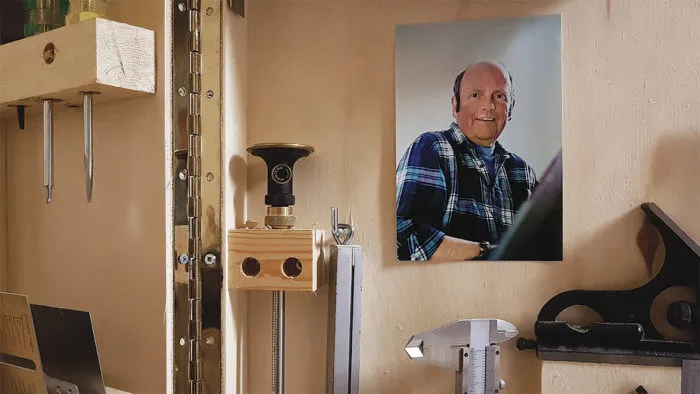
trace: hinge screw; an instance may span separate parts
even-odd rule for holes
[[[214,92],[212,90],[208,90],[205,95],[205,96],[207,96],[205,97],[210,99],[214,97]]]
[[[178,262],[181,264],[187,264],[189,259],[189,256],[185,253],[183,253],[178,256]]]
[[[216,264],[216,260],[217,260],[215,255],[211,253],[205,255],[204,260],[205,264],[209,265],[213,265]]]
[[[179,171],[178,175],[179,179],[184,181],[185,180],[187,179],[187,170],[183,169],[184,170]]]
[[[184,97],[186,94],[187,93],[185,88],[184,87],[180,87],[178,90],[179,95]]]
[[[185,12],[187,9],[185,3],[181,2],[178,4],[178,8],[181,12]]]

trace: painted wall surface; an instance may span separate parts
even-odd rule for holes
[[[166,273],[165,204],[164,79],[167,63],[164,58],[164,5],[163,1],[110,0],[108,12],[110,19],[154,30],[156,39],[157,91],[155,95],[93,106],[94,186],[92,203],[86,203],[83,158],[83,108],[67,108],[57,104],[54,111],[54,194],[52,204],[46,205],[43,186],[42,117],[28,117],[25,130],[18,130],[15,119],[2,120],[7,140],[7,163],[8,291],[27,294],[31,303],[83,310],[91,313],[105,384],[132,393],[161,394],[166,393]]]
[[[400,160],[407,148],[422,132],[447,129],[455,120],[452,114],[451,100],[455,78],[468,64],[487,60],[501,62],[513,78],[514,106],[512,116],[498,140],[505,148],[523,158],[539,176],[561,148],[562,133],[561,50],[561,19],[559,15],[546,15],[537,17],[484,19],[480,20],[401,25],[397,27],[396,36],[396,163]]]
[[[700,153],[700,99],[700,53],[696,50],[700,32],[700,4],[694,1],[571,0],[509,1],[253,1],[249,5],[248,143],[283,140],[314,145],[316,153],[299,161],[295,169],[296,214],[299,227],[330,227],[330,206],[339,206],[342,222],[352,215],[358,231],[355,241],[366,249],[361,350],[361,392],[366,393],[452,393],[453,372],[411,362],[402,350],[411,335],[462,318],[498,317],[517,325],[523,335],[531,338],[535,319],[542,305],[555,294],[573,288],[622,289],[640,285],[649,280],[644,261],[634,242],[644,216],[638,204],[653,200],[695,239],[700,239],[700,182],[695,174]],[[397,264],[395,260],[395,111],[394,50],[396,25],[401,24],[560,13],[562,17],[564,203],[564,264],[476,262]],[[287,392],[293,394],[323,394],[325,377],[327,292],[324,288],[317,295],[300,293],[287,295]],[[248,308],[249,394],[270,392],[270,293],[250,292]],[[516,351],[514,341],[503,345],[502,372],[510,394],[533,394],[541,391],[541,364],[532,352]],[[252,157],[248,173],[248,217],[259,222],[264,217],[265,169],[263,161]],[[603,392],[612,374],[588,379],[591,392]],[[643,372],[628,372],[643,380]]]

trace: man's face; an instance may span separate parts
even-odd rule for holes
[[[460,108],[458,113],[455,98],[452,98],[453,114],[458,125],[467,138],[478,145],[489,146],[495,142],[502,132],[507,121],[508,99],[506,92],[506,82],[502,72],[497,67],[490,65],[479,65],[465,72],[461,82],[460,99]]]

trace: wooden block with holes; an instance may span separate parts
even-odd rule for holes
[[[76,24],[69,25],[9,43],[0,45],[0,117],[15,117],[16,109],[11,107],[19,105],[26,106],[27,114],[42,114],[41,98],[61,99],[60,105],[81,105],[83,101],[82,91],[100,92],[93,99],[95,106],[113,100],[154,94],[156,89],[155,36],[154,31],[101,18],[96,18]]]
[[[229,286],[233,289],[304,291],[316,291],[320,283],[320,260],[323,230],[295,229],[237,229],[228,231],[228,239],[229,243],[228,252]]]

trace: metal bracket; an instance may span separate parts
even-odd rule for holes
[[[44,373],[44,379],[46,387],[48,393],[53,394],[79,394],[79,389],[75,384],[63,381],[49,376]]]
[[[363,249],[356,245],[332,245],[331,249],[329,295],[327,382],[326,392],[330,394],[359,394],[360,344],[361,310],[363,263]]]

